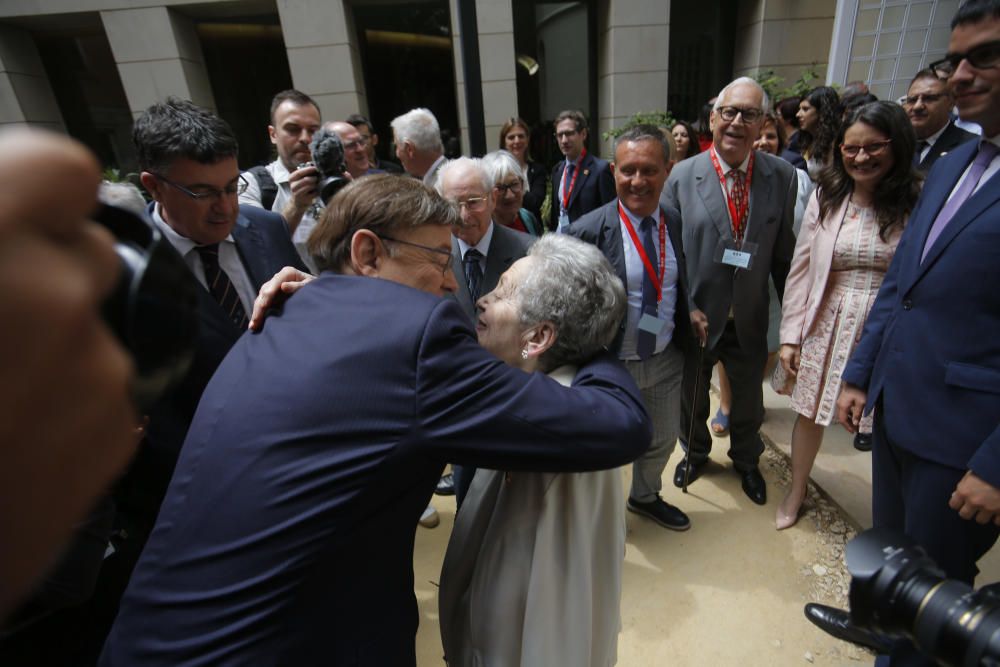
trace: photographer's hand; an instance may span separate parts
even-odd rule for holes
[[[0,330],[0,398],[4,406],[4,418],[0,420],[0,542],[10,546],[0,550],[0,617],[52,562],[78,522],[132,456],[137,440],[134,431],[137,419],[130,396],[132,362],[101,317],[100,305],[118,277],[119,265],[108,232],[85,218],[94,211],[101,170],[91,153],[76,142],[55,134],[20,130],[0,134],[0,259],[0,320],[8,324]],[[53,183],[59,184],[59,197],[52,197]]]
[[[293,293],[316,277],[293,268],[287,266],[282,269],[269,280],[262,285],[254,304],[248,327],[252,331],[259,331],[263,326],[263,321],[266,317],[268,308],[279,305]]]
[[[315,166],[310,165],[298,169],[290,173],[289,180],[291,195],[282,212],[292,234],[300,223],[303,216],[312,204],[317,195],[318,172]]]
[[[949,506],[957,511],[962,518],[968,520],[973,519],[982,525],[992,521],[1000,526],[1000,489],[991,485],[971,471],[968,471],[957,486],[949,501]]]

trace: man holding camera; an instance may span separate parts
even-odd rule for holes
[[[310,261],[304,244],[315,224],[322,206],[317,196],[317,170],[311,163],[310,143],[314,134],[321,126],[319,107],[307,94],[291,89],[277,93],[271,101],[271,123],[268,127],[269,137],[277,152],[278,158],[267,165],[252,168],[243,174],[248,186],[239,196],[239,203],[259,207],[279,213],[285,218],[300,256],[307,265]]]

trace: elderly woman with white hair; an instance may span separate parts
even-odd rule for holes
[[[499,150],[487,154],[481,159],[493,183],[493,192],[495,203],[493,218],[495,223],[538,237],[543,233],[542,225],[529,210],[523,207],[524,196],[529,187],[525,169],[520,165],[514,155],[505,150]]]
[[[624,488],[620,469],[582,473],[515,473],[480,469],[458,514],[442,570],[439,601],[442,639],[447,662],[452,665],[565,665],[603,667],[616,663],[620,615],[621,576],[625,545]],[[496,289],[479,300],[476,330],[481,344],[508,364],[529,372],[542,371],[561,384],[570,385],[578,366],[613,342],[626,307],[624,287],[610,264],[596,247],[565,235],[548,234],[536,242],[527,255],[505,271]]]

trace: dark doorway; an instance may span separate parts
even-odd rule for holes
[[[720,0],[716,3],[693,0],[674,0],[671,4],[669,57],[668,108],[676,119],[695,121],[702,106],[732,79],[736,24],[738,9],[736,0]]]
[[[460,130],[456,99],[451,23],[448,3],[444,0],[422,2],[354,5],[352,9],[358,37],[371,122],[382,139],[377,148],[378,157],[396,160],[390,149],[392,133],[389,125],[392,119],[414,108],[423,107],[429,109],[438,119],[447,154],[460,152]]]

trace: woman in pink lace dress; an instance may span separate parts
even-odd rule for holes
[[[841,126],[831,163],[822,171],[804,217],[784,295],[780,333],[780,361],[783,371],[795,383],[791,391],[791,406],[798,414],[792,433],[792,484],[776,513],[776,527],[780,530],[795,524],[806,494],[807,482],[825,430],[836,414],[836,400],[841,387],[841,374],[860,336],[867,316],[895,250],[906,219],[919,195],[919,177],[912,166],[916,138],[905,114],[897,104],[875,101],[856,110]],[[870,418],[860,428],[871,430]]]

